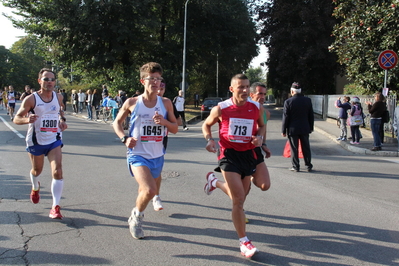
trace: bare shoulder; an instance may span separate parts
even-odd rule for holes
[[[132,98],[128,98],[124,103],[122,107],[122,110],[132,110],[137,103],[138,99],[138,97],[130,97]]]
[[[164,105],[168,105],[172,103],[172,102],[169,98],[163,97],[162,96],[162,100],[164,104]]]

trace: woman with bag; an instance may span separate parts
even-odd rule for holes
[[[363,110],[360,104],[360,99],[357,97],[353,97],[352,100],[352,106],[350,114],[350,126],[352,138],[352,141],[350,141],[350,144],[357,145],[359,144],[361,136],[360,131],[360,127],[363,123]]]
[[[386,110],[386,105],[384,101],[385,99],[384,95],[381,94],[383,93],[377,92],[375,95],[375,100],[374,104],[371,104],[371,102],[367,102],[368,109],[371,116],[370,123],[374,142],[373,144],[373,148],[371,148],[371,151],[377,151],[381,150],[381,142],[382,144],[380,133],[379,135],[380,127],[380,126],[382,122],[382,118],[383,114]]]

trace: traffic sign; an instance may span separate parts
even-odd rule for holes
[[[386,50],[382,52],[381,52],[378,58],[378,62],[380,67],[385,70],[391,69],[395,67],[398,61],[398,57],[396,53],[394,51],[390,50]]]

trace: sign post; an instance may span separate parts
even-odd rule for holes
[[[385,70],[384,87],[385,89],[387,86],[387,73],[388,69],[391,69],[395,67],[398,61],[398,57],[396,53],[394,51],[390,50],[386,50],[382,52],[381,52],[378,58],[378,62],[380,67]]]

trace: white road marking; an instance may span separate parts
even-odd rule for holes
[[[1,116],[0,117],[0,118],[8,128],[12,131],[20,138],[24,139],[25,137],[25,136],[21,134],[15,129]]]

